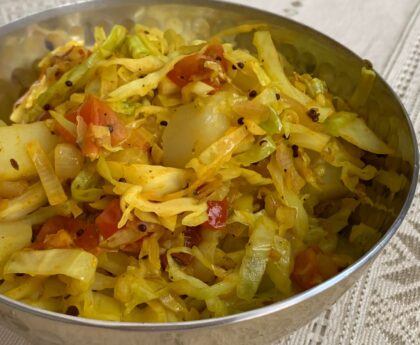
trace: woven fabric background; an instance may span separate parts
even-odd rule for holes
[[[368,272],[332,307],[308,324],[294,333],[278,340],[274,345],[350,345],[381,344],[385,345],[420,344],[420,191],[419,191],[404,223]],[[242,3],[284,15],[322,31],[374,63],[375,67],[390,84],[402,99],[413,121],[418,137],[420,129],[420,29],[420,2],[416,0],[349,0],[345,1],[315,0],[230,0],[230,2]],[[78,2],[74,0],[0,0],[0,26],[25,15],[63,4]],[[30,343],[0,326],[0,345],[30,345]]]

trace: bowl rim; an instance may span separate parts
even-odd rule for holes
[[[132,331],[162,332],[169,331],[182,331],[203,328],[229,325],[269,315],[286,309],[318,295],[344,280],[376,257],[395,234],[405,217],[412,203],[415,194],[419,172],[419,150],[415,131],[409,115],[397,94],[378,72],[377,77],[390,92],[397,102],[405,118],[412,139],[413,151],[413,167],[409,190],[404,203],[397,217],[383,236],[369,251],[347,268],[333,277],[310,289],[269,305],[248,311],[222,317],[200,320],[166,323],[147,323],[106,321],[76,317],[37,308],[9,298],[0,294],[0,303],[23,312],[39,317],[45,318],[69,324],[117,330]],[[218,9],[239,10],[249,10],[272,19],[282,21],[293,27],[300,27],[312,32],[324,39],[337,46],[355,59],[362,61],[363,59],[351,50],[334,39],[311,27],[284,16],[250,6],[221,0],[130,0],[83,0],[77,3],[60,5],[56,7],[41,11],[22,17],[0,26],[0,38],[28,25],[58,16],[96,8],[104,8],[108,6],[151,5],[187,5],[195,7],[207,6]]]

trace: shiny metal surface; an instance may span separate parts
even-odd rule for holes
[[[222,344],[268,344],[305,324],[336,301],[364,272],[395,233],[407,212],[414,195],[418,173],[418,150],[415,135],[407,114],[394,93],[382,79],[377,79],[367,107],[366,116],[371,127],[377,129],[379,135],[399,151],[406,162],[405,169],[410,184],[397,202],[400,211],[396,219],[381,219],[384,236],[372,249],[350,267],[331,279],[312,289],[291,298],[257,310],[221,318],[180,323],[158,324],[114,323],[72,317],[40,310],[0,296],[0,322],[38,345],[78,344],[107,345],[122,343],[126,345],[137,344]],[[362,59],[331,39],[309,28],[279,16],[236,5],[204,0],[165,1],[139,0],[99,0],[58,8],[28,17],[0,28],[0,117],[6,118],[13,103],[35,78],[33,67],[38,59],[46,53],[48,44],[57,45],[70,38],[83,38],[87,44],[92,42],[92,28],[97,25],[102,25],[107,29],[117,22],[129,26],[136,21],[165,29],[171,27],[189,37],[207,37],[225,28],[249,21],[263,21],[269,23],[275,41],[281,51],[298,70],[312,72],[326,80],[331,90],[345,98],[350,95],[359,76]],[[374,217],[379,215],[371,214],[366,217]],[[249,44],[246,40],[240,44]]]

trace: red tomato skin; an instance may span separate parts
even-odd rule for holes
[[[183,87],[192,81],[201,80],[215,87],[219,87],[219,83],[213,83],[210,78],[212,71],[204,66],[205,61],[214,61],[220,63],[223,69],[226,71],[229,64],[223,55],[223,47],[219,44],[213,44],[208,46],[208,47],[204,53],[199,53],[187,56],[176,63],[173,69],[167,74],[168,78],[180,87]]]
[[[54,216],[47,221],[41,228],[35,239],[33,247],[40,249],[45,249],[42,245],[47,236],[56,233],[62,229],[66,230],[71,236],[76,246],[85,250],[90,251],[96,248],[99,243],[99,233],[97,232],[95,224],[91,224],[82,220],[61,216]]]
[[[93,159],[98,157],[100,153],[100,147],[96,144],[95,139],[93,134],[93,130],[91,125],[89,125],[86,130],[86,131],[83,143],[82,152],[83,155],[89,157],[93,158]]]
[[[51,218],[47,221],[47,222],[43,224],[35,239],[36,244],[37,243],[42,243],[48,235],[54,234],[58,232],[60,229],[64,229],[67,228],[67,219],[69,218],[62,216],[55,216]]]
[[[118,223],[121,218],[122,214],[119,199],[113,199],[96,219],[95,222],[102,236],[106,239],[113,235],[114,233],[118,231]]]
[[[128,130],[115,112],[104,102],[92,95],[88,95],[81,106],[69,112],[66,116],[68,120],[76,124],[77,122],[77,116],[81,116],[87,127],[85,137],[83,141],[82,153],[86,156],[93,158],[97,158],[100,152],[100,148],[96,143],[93,134],[93,126],[104,126],[109,128],[112,145],[117,145],[127,138],[128,134]],[[67,142],[74,144],[77,142],[76,138],[64,128],[56,123],[55,130],[59,136]]]
[[[207,201],[207,205],[208,207],[207,211],[208,219],[208,224],[211,228],[216,229],[220,229],[225,227],[228,216],[228,203],[226,199],[225,199],[221,201]]]
[[[193,80],[194,75],[195,77],[202,76],[207,73],[206,69],[204,68],[205,56],[199,54],[195,54],[186,57],[181,60],[175,64],[174,68],[167,74],[168,78],[180,87],[183,87]]]
[[[84,230],[82,234],[81,235],[76,233],[76,238],[74,238],[74,242],[78,247],[83,249],[87,251],[91,251],[95,249],[99,244],[99,234],[94,224],[89,224],[82,228],[76,231]],[[74,234],[74,231],[71,233]]]
[[[207,49],[205,54],[209,57],[214,61],[220,61],[221,64],[224,70],[227,71],[229,66],[229,61],[225,58],[224,57],[224,50],[222,45],[220,44],[211,44]]]
[[[79,114],[83,119],[88,126],[92,125],[105,126],[109,128],[111,136],[111,142],[113,146],[118,144],[127,137],[127,130],[124,124],[118,117],[114,111],[104,102],[100,100],[96,97],[92,95],[87,95],[85,102],[81,106],[79,110]]]

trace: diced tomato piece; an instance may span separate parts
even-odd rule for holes
[[[229,61],[225,58],[224,57],[224,53],[223,46],[220,44],[213,44],[208,46],[205,53],[207,57],[214,61],[219,61],[221,64],[224,70],[227,71],[229,66]]]
[[[89,224],[84,227],[85,228],[80,228],[75,232],[73,229],[73,235],[76,235],[74,241],[76,245],[77,246],[85,250],[90,251],[94,249],[98,246],[99,242],[99,234],[94,224]]]
[[[60,216],[56,216],[49,219],[41,228],[35,239],[33,246],[38,249],[46,249],[45,243],[47,236],[55,234],[61,230],[64,230],[70,234],[76,246],[88,250],[93,250],[99,245],[99,233],[97,232],[95,224],[91,224],[82,220],[69,217]]]
[[[77,117],[79,113],[79,108],[75,108],[77,109],[74,109],[67,114],[66,117],[70,122],[71,120],[71,122],[76,124],[77,120]]]
[[[74,242],[72,237],[66,230],[60,229],[57,233],[48,235],[44,241],[44,245],[47,247],[56,248],[69,248],[74,247]]]
[[[119,118],[117,114],[104,102],[92,95],[88,95],[82,105],[76,109],[74,109],[66,115],[66,118],[73,123],[77,123],[77,117],[80,116],[85,123],[86,127],[85,137],[83,141],[82,153],[86,156],[95,158],[100,154],[100,148],[96,143],[93,134],[92,126],[104,126],[108,128],[110,132],[111,142],[112,145],[117,145],[127,138],[128,132],[123,122]],[[61,126],[58,123],[55,128],[56,131],[64,140],[73,144],[76,143],[76,138]]]
[[[210,78],[212,71],[204,66],[206,61],[212,61],[220,63],[224,70],[227,70],[228,64],[227,60],[223,56],[223,47],[219,44],[213,44],[208,47],[204,53],[200,53],[187,56],[175,64],[173,69],[167,74],[168,78],[180,87],[187,85],[191,81],[201,80],[215,87],[219,86],[211,82]]]
[[[35,239],[36,244],[37,243],[42,243],[46,238],[49,235],[57,233],[58,231],[62,229],[66,229],[67,225],[67,219],[69,218],[62,216],[56,216],[51,218],[47,221],[47,222],[43,224]]]
[[[291,277],[292,281],[298,286],[304,290],[311,288],[330,278],[338,272],[338,268],[337,266],[330,257],[322,253],[319,248],[308,247],[297,255],[295,259],[294,268]]]
[[[88,126],[91,125],[105,126],[108,127],[110,132],[112,145],[117,145],[127,137],[127,130],[124,124],[118,117],[116,113],[104,102],[92,95],[88,95],[85,101],[81,106],[79,110],[79,114],[83,119]]]
[[[88,126],[90,124],[99,125],[103,125],[104,120],[105,116],[108,116],[107,111],[110,110],[107,105],[102,102],[96,97],[92,95],[87,95],[84,102],[80,107],[78,112]]]
[[[95,158],[99,156],[100,152],[100,147],[96,144],[94,134],[93,136],[93,131],[91,126],[89,126],[86,131],[83,143],[82,152],[83,155],[89,157]]]
[[[174,65],[174,67],[167,75],[169,79],[179,86],[182,87],[186,85],[193,80],[194,76],[198,79],[204,75],[208,76],[207,75],[209,71],[204,68],[205,56],[200,54],[196,54],[185,57]]]
[[[215,229],[219,229],[225,227],[228,216],[228,203],[226,199],[225,199],[221,201],[207,201],[207,205],[208,207],[207,211],[208,219],[208,223],[211,227]]]
[[[113,199],[107,206],[100,215],[96,218],[95,222],[98,227],[100,232],[102,236],[106,239],[113,235],[114,233],[118,231],[118,223],[121,218],[122,214],[119,199]]]

